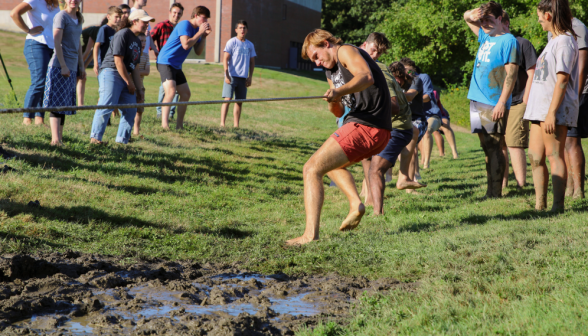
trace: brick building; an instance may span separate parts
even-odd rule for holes
[[[322,0],[180,0],[185,9],[183,19],[189,19],[193,8],[199,5],[203,5],[210,9],[211,15],[209,22],[214,30],[208,38],[205,53],[205,61],[210,62],[220,62],[225,44],[231,37],[235,36],[234,25],[238,20],[247,20],[249,27],[249,32],[247,38],[255,44],[257,55],[256,64],[273,67],[296,69],[312,69],[312,63],[300,59],[300,47],[307,33],[321,25],[321,10]],[[129,3],[129,0],[87,0],[82,3],[82,9],[85,19],[85,26],[98,25],[103,18],[108,7],[122,3]],[[156,22],[167,20],[169,9],[174,0],[149,0],[147,5],[144,9],[152,16],[156,18]],[[14,24],[9,16],[9,11],[23,0],[0,0],[0,29],[16,31],[20,31]],[[134,0],[130,0],[131,6]]]

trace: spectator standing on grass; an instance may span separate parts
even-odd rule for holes
[[[526,177],[527,163],[525,150],[529,145],[529,122],[523,119],[526,109],[535,70],[535,66],[537,59],[536,51],[530,41],[520,36],[515,36],[519,45],[520,57],[520,63],[516,83],[512,95],[512,103],[507,118],[505,138],[505,143],[503,146],[503,150],[506,162],[506,168],[504,173],[503,188],[507,187],[508,181],[509,152],[513,170],[517,183],[517,188],[520,189],[524,187],[526,183]],[[510,19],[507,13],[503,12],[502,24],[505,33],[510,33]]]
[[[133,104],[142,99],[142,93],[135,84],[139,85],[141,81],[138,65],[140,61],[142,50],[141,42],[138,37],[141,33],[145,34],[149,22],[153,22],[155,19],[147,15],[144,10],[140,9],[135,11],[129,16],[128,27],[117,32],[113,38],[108,51],[102,63],[99,76],[100,92],[100,99],[97,105]],[[104,144],[102,138],[106,128],[107,122],[113,111],[112,107],[96,110],[93,121],[90,143],[95,144]],[[118,143],[127,144],[131,136],[131,132],[135,122],[136,108],[126,108],[121,110],[121,119],[116,139]]]
[[[442,124],[437,132],[433,132],[433,136],[439,150],[439,154],[442,158],[445,155],[444,150],[444,145],[443,138],[441,132],[445,135],[452,151],[453,159],[458,159],[458,155],[456,146],[456,142],[454,133],[450,125],[450,116],[448,112],[444,107],[440,99],[440,96],[437,90],[434,90],[434,96],[440,111],[441,120]]]
[[[577,36],[573,29],[571,9],[567,0],[541,0],[537,8],[538,20],[543,30],[551,33],[552,37],[538,59],[529,98],[529,103],[523,119],[531,121],[529,156],[531,162],[536,198],[536,210],[544,210],[547,206],[548,171],[545,161],[546,156],[549,158],[553,188],[554,200],[551,211],[564,211],[565,191],[567,179],[567,169],[564,155],[566,138],[569,127],[577,127],[578,120],[580,83],[585,84],[579,78],[578,49]]]
[[[83,18],[82,14],[77,9],[82,0],[70,0],[66,2],[65,9],[55,15],[53,25],[53,33],[55,45],[55,51],[49,63],[46,79],[43,103],[43,107],[72,106],[76,106],[76,84],[77,78],[85,78],[86,74],[82,56],[82,49],[80,43],[80,39],[82,30]],[[76,111],[62,111],[58,112],[51,112],[50,117],[50,125],[52,136],[51,146],[59,146],[63,145],[63,129],[66,115],[71,115],[76,114]]]
[[[438,131],[441,124],[440,111],[434,97],[434,90],[432,81],[429,75],[425,73],[421,73],[420,69],[416,66],[415,62],[409,58],[404,58],[399,61],[403,63],[409,75],[414,77],[416,76],[422,81],[423,85],[422,110],[427,121],[427,128],[419,147],[421,150],[423,168],[428,170],[433,142],[432,137],[432,133]]]
[[[147,34],[147,41],[142,53],[149,54],[150,49],[154,49],[154,52],[156,48],[153,44],[151,40],[150,35],[151,26],[149,24],[147,30],[146,36]],[[134,11],[141,9],[145,10],[144,9],[143,7],[147,6],[147,0],[131,0],[133,1],[133,5],[130,10],[131,15]]]
[[[93,50],[93,70],[99,80],[99,70],[109,48],[112,40],[119,28],[119,24],[121,20],[122,10],[118,7],[112,6],[108,8],[107,17],[107,22],[99,28]]]
[[[171,34],[183,15],[184,7],[178,2],[172,4],[169,13],[168,20],[158,23],[151,31],[151,37],[156,47],[154,50],[156,57],[159,55],[159,51],[164,47]],[[165,92],[162,84],[159,89],[158,102],[159,104],[163,101]],[[172,118],[175,114],[177,106],[172,106],[170,109],[170,118]],[[161,119],[161,106],[156,107],[157,114],[157,118]],[[176,92],[172,101],[176,103],[179,99],[179,96]]]
[[[361,47],[376,63],[384,75],[391,99],[392,129],[390,139],[384,149],[379,153],[362,161],[365,177],[368,187],[369,203],[366,199],[366,204],[372,203],[375,215],[383,215],[383,203],[385,187],[385,173],[394,166],[402,152],[410,153],[415,149],[414,145],[407,149],[413,139],[413,128],[410,108],[401,88],[386,65],[378,61],[379,57],[386,52],[390,44],[388,40],[383,34],[375,32],[370,34]],[[398,179],[397,189],[416,189],[426,186],[417,182]],[[408,175],[410,160],[401,161],[400,169],[404,176]]]
[[[577,126],[569,129],[567,135],[565,149],[565,155],[568,174],[566,192],[566,196],[572,196],[575,198],[584,198],[585,176],[585,157],[581,141],[582,138],[588,138],[588,37],[588,32],[586,26],[576,18],[572,18],[572,27],[577,37],[576,41],[578,45],[579,53],[578,65],[579,69],[579,110]],[[548,32],[548,41],[552,39],[552,34]]]
[[[320,216],[324,199],[323,178],[326,173],[349,200],[350,211],[338,230],[352,230],[358,226],[366,210],[358,194],[353,177],[346,168],[358,162],[381,152],[388,143],[392,129],[391,114],[391,99],[384,75],[377,64],[366,52],[354,46],[343,44],[341,40],[325,30],[317,29],[306,36],[302,49],[302,57],[326,69],[326,75],[330,88],[324,95],[330,111],[338,118],[344,114],[344,106],[350,107],[351,111],[345,119],[344,125],[331,135],[319,149],[311,157],[303,168],[304,188],[304,199],[306,215],[306,227],[303,235],[287,241],[287,245],[300,245],[309,243],[319,238]]]
[[[480,46],[474,61],[474,67],[468,97],[470,101],[470,121],[472,133],[477,133],[486,157],[487,185],[486,198],[501,197],[504,172],[506,168],[506,162],[502,150],[508,114],[512,99],[511,95],[517,78],[519,59],[518,42],[514,36],[505,32],[501,21],[503,11],[501,5],[491,0],[478,8],[464,12],[464,19],[471,30],[477,35]]]
[[[29,68],[31,83],[25,96],[24,108],[33,108],[42,107],[45,88],[45,84],[48,66],[54,51],[53,22],[54,17],[60,11],[58,6],[59,4],[57,0],[24,0],[11,11],[10,15],[15,24],[27,34],[23,52]],[[34,117],[36,124],[44,124],[44,112],[23,113],[23,123],[27,125],[31,124]],[[22,16],[26,13],[30,26],[25,23]]]
[[[145,96],[144,77],[149,75],[150,71],[149,54],[142,53],[140,61],[138,65],[139,72],[140,76],[140,81],[136,86],[136,90],[141,94],[137,94],[137,103],[145,103]],[[133,135],[139,136],[140,132],[140,126],[144,109],[143,107],[139,107],[136,114],[135,119]],[[141,42],[142,47],[144,49],[147,38],[145,34],[142,33],[138,35]]]
[[[130,6],[129,6],[126,4],[122,4],[117,7],[120,8],[122,12],[121,17],[121,19],[119,23],[119,28],[118,30],[125,28],[128,26],[128,20],[131,10]]]
[[[105,23],[106,17],[100,26],[91,26],[86,28],[82,30],[82,51],[83,53],[82,58],[84,69],[91,63],[92,59],[91,55],[93,50],[98,32],[100,28]],[[82,78],[77,78],[77,88],[76,90],[77,94],[77,102],[78,106],[83,106],[84,104],[86,77]]]
[[[227,101],[232,99],[234,94],[235,99],[246,99],[247,93],[247,89],[252,83],[256,54],[254,46],[250,41],[245,38],[248,32],[248,27],[247,22],[243,20],[239,20],[235,26],[235,31],[238,35],[230,39],[225,46],[223,59],[224,73],[224,82],[223,86],[222,97]],[[240,117],[242,109],[242,103],[235,103],[233,112],[234,120],[234,127],[239,127]],[[221,117],[220,126],[224,127],[230,103],[221,104]]]
[[[182,65],[193,48],[197,55],[202,54],[206,42],[206,38],[211,32],[211,26],[207,21],[210,16],[210,10],[203,6],[198,6],[193,9],[190,20],[182,21],[175,27],[167,42],[160,51],[157,61],[157,67],[165,92],[164,103],[171,103],[176,92],[180,95],[180,101],[189,101],[191,94],[187,80],[182,70]],[[176,124],[176,129],[183,129],[183,121],[187,106],[183,105],[177,108],[178,114]],[[162,127],[169,130],[169,118],[170,106],[162,106]]]

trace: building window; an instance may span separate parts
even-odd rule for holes
[[[283,4],[283,8],[282,13],[283,11],[282,15],[283,13],[283,20],[286,20],[287,18],[287,5],[285,4]]]

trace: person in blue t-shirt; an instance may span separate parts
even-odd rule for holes
[[[192,12],[191,19],[179,22],[174,29],[167,42],[160,51],[157,60],[157,66],[165,93],[163,103],[171,103],[177,91],[179,97],[179,101],[189,101],[191,94],[187,81],[181,66],[193,48],[197,55],[201,55],[205,46],[206,38],[211,32],[211,26],[207,21],[210,16],[210,10],[203,6],[196,6]],[[177,108],[177,118],[176,129],[183,129],[183,121],[187,106],[184,105]],[[169,120],[170,106],[162,106],[162,127],[169,130]]]
[[[518,42],[514,36],[504,32],[501,21],[503,11],[501,5],[491,0],[478,8],[464,12],[464,19],[471,30],[477,35],[480,46],[475,59],[473,73],[468,95],[470,102],[470,120],[472,133],[477,133],[486,156],[486,167],[488,178],[487,198],[502,197],[502,179],[507,165],[502,150],[506,125],[506,121],[511,103],[511,95],[516,82],[519,64]]]

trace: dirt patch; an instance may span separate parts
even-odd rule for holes
[[[415,285],[402,284],[393,279],[380,279],[372,282],[363,277],[345,278],[337,275],[292,277],[283,274],[263,275],[251,273],[233,266],[157,260],[122,263],[119,258],[69,252],[38,256],[17,255],[0,257],[0,333],[5,334],[41,334],[56,332],[65,335],[104,334],[183,334],[206,335],[244,334],[267,335],[291,335],[303,325],[314,326],[321,320],[344,322],[350,318],[350,305],[365,292],[381,292],[396,288],[414,289]]]

